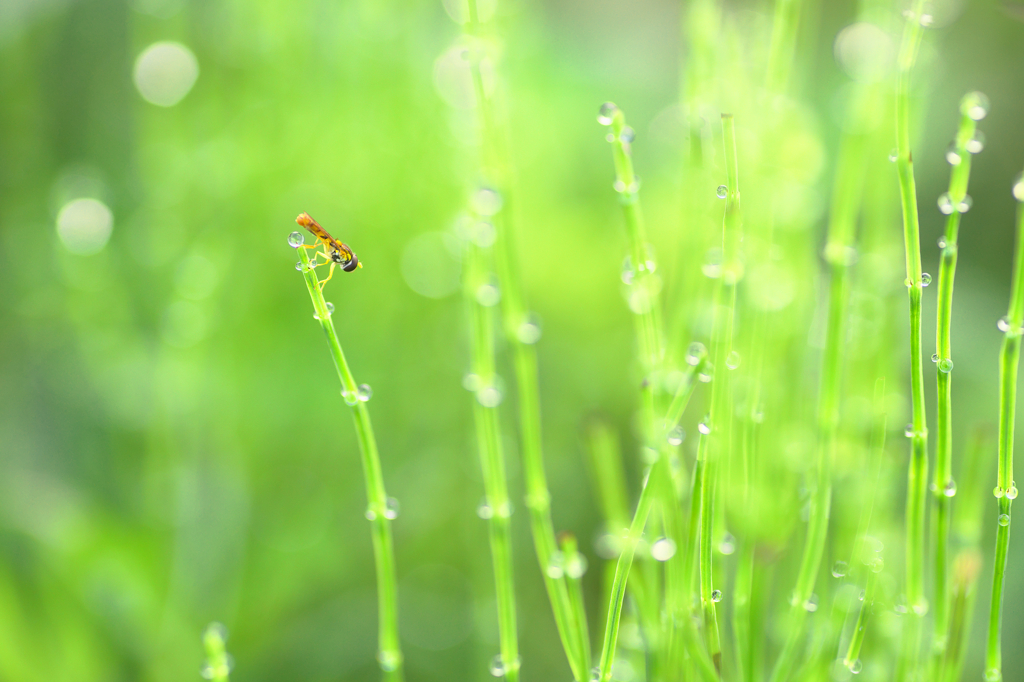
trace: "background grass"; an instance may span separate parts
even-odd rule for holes
[[[484,679],[498,644],[485,524],[473,513],[482,496],[469,399],[459,384],[470,363],[456,257],[415,239],[453,227],[475,179],[466,133],[472,113],[448,106],[435,83],[435,61],[460,35],[439,2],[15,2],[0,10],[0,631],[0,677],[11,680],[194,679],[205,658],[200,634],[212,619],[227,624],[237,680],[377,679],[374,574],[356,440],[286,240],[296,213],[306,210],[355,250],[366,266],[352,277],[340,272],[325,290],[350,363],[375,392],[370,403],[389,492],[403,505],[394,527],[408,679]],[[585,426],[598,413],[618,430],[634,502],[641,469],[634,426],[638,379],[632,316],[620,294],[619,268],[628,249],[596,106],[613,99],[629,114],[648,230],[665,284],[666,321],[679,358],[692,336],[707,341],[699,310],[710,289],[697,273],[721,219],[685,221],[680,176],[683,137],[668,108],[678,102],[682,46],[678,3],[522,2],[499,5],[503,76],[517,173],[521,276],[545,330],[538,347],[546,458],[555,528],[575,531],[592,567],[585,579],[592,633],[601,632],[600,514],[585,462]],[[776,591],[791,589],[801,536],[799,478],[813,460],[813,415],[821,339],[820,258],[846,78],[832,56],[835,35],[858,16],[854,3],[806,3],[789,91],[798,105],[778,141],[765,140],[748,83],[762,79],[771,14],[768,2],[728,3],[722,35],[711,35],[722,106],[736,106],[745,217],[754,222],[770,155],[797,187],[780,198],[784,259],[770,282],[791,282],[793,301],[776,316],[773,342],[787,362],[765,372],[780,413],[768,441],[780,497],[759,525],[778,555]],[[973,424],[997,420],[998,320],[1007,306],[1015,206],[1008,189],[1024,158],[1024,33],[1019,4],[950,3],[957,21],[928,30],[915,74],[913,138],[925,271],[937,277],[938,239],[946,222],[934,203],[949,181],[944,152],[956,129],[960,96],[975,88],[988,94],[993,108],[981,125],[989,143],[972,168],[973,207],[962,221],[954,308],[954,475]],[[877,134],[867,184],[862,256],[853,275],[844,436],[837,459],[833,520],[852,534],[863,495],[856,433],[870,416],[875,373],[887,373],[890,434],[876,506],[891,584],[899,584],[909,385],[896,169],[883,158],[894,143],[888,116]],[[524,679],[570,679],[529,538],[518,457],[509,454],[521,652]],[[171,108],[142,101],[130,78],[136,55],[157,40],[178,40],[195,52],[201,72],[191,93]],[[101,198],[114,212],[113,237],[95,256],[71,255],[53,229],[59,207],[80,195]],[[987,497],[978,619],[986,614],[995,503]],[[1024,597],[1022,535],[1012,535],[1005,603]],[[899,632],[882,617],[863,648],[864,678],[887,679],[871,662],[881,637]],[[932,353],[936,285],[924,294],[924,349]],[[975,626],[966,676],[980,676],[984,628]],[[1003,679],[1023,679],[1024,654],[1006,645]],[[434,300],[415,293],[406,282],[428,277],[451,295]],[[684,460],[692,464],[700,409],[687,414]],[[1004,642],[1024,637],[1024,615],[1006,609]],[[724,172],[693,192],[713,210]],[[881,26],[898,42],[900,13],[883,2]],[[926,395],[933,420],[934,373],[925,367]],[[507,410],[505,434],[517,432]]]

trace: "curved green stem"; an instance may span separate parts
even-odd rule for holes
[[[318,319],[325,333],[346,402],[351,406],[359,442],[368,501],[367,515],[371,521],[377,578],[379,619],[378,624],[378,661],[388,682],[399,682],[403,679],[402,656],[399,639],[398,625],[397,586],[393,543],[390,524],[394,514],[389,511],[379,455],[366,402],[358,399],[358,386],[346,360],[314,270],[309,267],[307,249],[299,248],[303,275]]]
[[[1008,552],[1012,500],[1017,496],[1012,467],[1017,382],[1022,330],[1024,326],[1024,206],[1018,205],[1017,241],[1009,312],[1003,322],[1004,336],[1000,358],[1000,402],[998,464],[996,493],[999,509],[992,594],[986,655],[986,680],[1001,680],[1001,631],[1003,586]]]
[[[962,102],[961,108],[963,112],[954,145],[954,163],[951,173],[948,196],[952,210],[948,217],[941,252],[938,282],[936,345],[937,405],[936,463],[934,485],[936,507],[935,516],[935,561],[933,643],[933,665],[937,665],[944,653],[948,636],[949,620],[948,569],[948,548],[952,498],[956,490],[952,475],[952,416],[951,371],[953,367],[950,336],[954,282],[957,259],[957,239],[961,213],[956,208],[965,200],[972,158],[967,145],[974,135],[976,125]]]

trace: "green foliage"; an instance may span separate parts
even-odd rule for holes
[[[14,682],[129,679],[338,680],[456,680],[489,680],[493,671],[525,680],[764,680],[1021,678],[1021,534],[1009,534],[1017,358],[1024,307],[1024,278],[1011,262],[1024,188],[1007,191],[1022,162],[1024,29],[1011,5],[915,2],[908,17],[892,2],[539,3],[532,0],[203,3],[157,0],[14,3],[0,11],[0,244],[0,678]],[[335,273],[320,297],[313,271],[294,272],[285,238],[297,213],[307,210],[358,254],[363,269]],[[305,277],[330,353],[311,321],[299,277]],[[936,373],[923,367],[936,328]],[[1011,296],[1001,349],[996,323]]]

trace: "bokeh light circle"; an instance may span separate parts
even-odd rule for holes
[[[186,96],[193,86],[199,74],[198,62],[194,54],[185,46],[177,42],[165,41],[155,43],[146,48],[136,60],[133,72],[133,80],[141,96],[147,101],[158,106],[169,107],[178,103]]]
[[[56,228],[60,240],[69,251],[78,255],[88,255],[96,253],[103,249],[110,237],[113,225],[113,215],[105,203],[93,198],[80,198],[69,202],[62,207],[57,215]]]

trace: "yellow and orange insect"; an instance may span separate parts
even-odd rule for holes
[[[315,249],[323,247],[323,255],[326,261],[330,263],[330,269],[327,278],[318,282],[321,288],[332,278],[335,266],[340,266],[343,271],[350,272],[362,267],[357,256],[348,245],[335,239],[318,223],[309,214],[304,212],[296,218],[296,222],[314,235],[318,241],[310,245],[301,245],[305,248],[311,248]],[[321,255],[318,251],[314,256]]]

